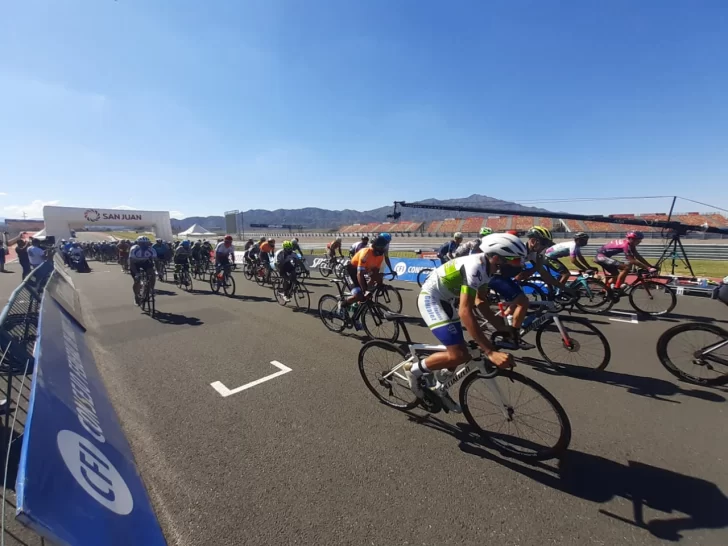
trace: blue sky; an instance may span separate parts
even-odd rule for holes
[[[722,0],[599,0],[551,1],[313,0],[209,1],[191,0],[28,0],[2,3],[0,22],[0,216],[39,215],[43,204],[170,210],[185,216],[219,214],[228,209],[321,207],[368,209],[402,200],[463,197],[475,193],[516,201],[569,197],[681,195],[728,208],[728,32],[728,3]],[[591,213],[663,211],[669,203],[662,201],[560,203],[552,209]],[[680,210],[701,210],[697,205],[685,204]]]

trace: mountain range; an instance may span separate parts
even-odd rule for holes
[[[332,210],[316,208],[264,210],[254,209],[243,211],[243,223],[246,228],[253,224],[284,224],[301,225],[305,229],[337,229],[342,226],[358,223],[383,222],[388,221],[387,215],[392,213],[393,206],[385,206],[376,209],[361,211],[348,209],[340,210]],[[497,199],[483,195],[474,194],[469,197],[445,200],[429,199],[417,202],[422,204],[433,205],[467,206],[502,209],[505,215],[526,211],[539,212],[549,212],[545,209],[525,206],[512,202]],[[402,208],[400,221],[430,221],[456,217],[493,216],[489,214],[461,213],[439,210]],[[198,224],[208,229],[223,230],[225,223],[223,216],[211,216],[203,217],[195,216],[182,219],[172,219],[173,230],[185,230],[194,224]]]

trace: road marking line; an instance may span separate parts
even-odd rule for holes
[[[277,361],[272,361],[269,363],[278,368],[280,371],[274,373],[236,388],[232,389],[228,389],[222,382],[218,381],[209,384],[223,397],[227,397],[255,386],[285,374],[292,371],[292,369]]]

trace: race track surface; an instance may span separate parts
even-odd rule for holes
[[[586,545],[669,544],[723,545],[728,543],[728,442],[725,432],[727,390],[703,388],[679,382],[658,364],[654,343],[665,329],[687,318],[728,324],[728,308],[710,300],[681,296],[672,318],[635,324],[591,318],[610,340],[613,360],[605,371],[586,380],[559,375],[541,362],[519,363],[517,370],[544,385],[565,407],[574,430],[570,450],[562,460],[530,465],[501,455],[469,433],[463,416],[399,412],[379,404],[366,388],[357,370],[357,355],[364,337],[354,333],[339,336],[326,330],[314,310],[321,294],[334,292],[329,281],[311,279],[312,312],[304,313],[277,305],[269,288],[261,288],[236,273],[237,295],[233,298],[211,294],[207,285],[195,280],[199,292],[188,294],[169,284],[159,285],[157,321],[141,313],[132,301],[131,280],[116,266],[91,262],[92,274],[72,274],[81,295],[94,352],[170,545],[342,544]],[[275,360],[292,371],[225,398],[210,385],[217,381],[232,389],[276,372]],[[405,313],[416,313],[417,285],[394,283],[402,289]],[[426,329],[412,328],[416,341],[435,342]],[[536,350],[517,356],[541,359]]]

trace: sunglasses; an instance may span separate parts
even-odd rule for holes
[[[521,265],[521,258],[519,257],[504,257],[500,257],[507,262],[512,265]]]

